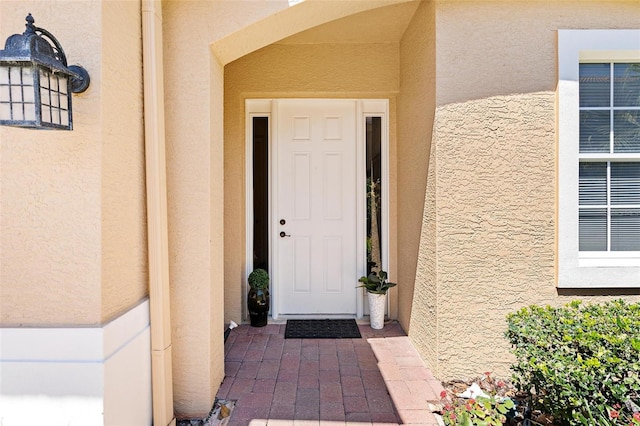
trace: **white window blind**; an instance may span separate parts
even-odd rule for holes
[[[612,63],[580,63],[579,68],[579,97],[580,119],[579,154],[579,251],[595,252],[640,251],[640,63]]]

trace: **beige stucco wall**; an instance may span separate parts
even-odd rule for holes
[[[390,115],[394,118],[395,106],[395,96],[399,87],[398,62],[398,45],[391,43],[381,44],[352,44],[272,45],[235,61],[225,67],[225,318],[237,321],[243,318],[245,271],[246,266],[244,205],[245,201],[245,136],[244,99],[249,98],[277,97],[330,98],[390,98]],[[395,148],[395,138],[392,133],[390,146]],[[390,194],[395,198],[395,189]],[[395,155],[391,163],[395,165]]]
[[[102,141],[101,215],[102,255],[102,321],[107,321],[135,304],[148,294],[147,238],[146,219],[144,132],[142,92],[142,56],[141,13],[139,1],[102,1],[102,14],[101,67],[102,79],[100,87],[103,105],[101,133]]]
[[[562,28],[634,28],[640,20],[640,6],[634,1],[598,3],[550,2],[436,2],[437,102],[429,173],[411,327],[425,323],[431,337],[426,341],[411,330],[409,334],[439,378],[474,377],[488,370],[507,377],[511,359],[504,335],[506,314],[533,303],[558,305],[577,298],[597,302],[623,293],[616,292],[558,292],[555,281],[556,114],[555,105],[556,73],[556,30]],[[437,322],[428,308],[417,308],[421,304],[437,307]],[[435,337],[437,350],[428,347]],[[630,295],[628,300],[639,301],[638,295]]]
[[[423,325],[431,324],[435,318],[435,308],[431,294],[434,286],[428,286],[425,298],[419,297],[419,304],[413,303],[417,256],[419,244],[434,246],[433,238],[427,239],[420,234],[429,156],[435,104],[435,7],[434,2],[422,2],[416,12],[401,41],[400,54],[400,94],[398,98],[398,173],[397,187],[402,189],[398,194],[397,206],[398,212],[398,269],[399,319],[404,329],[409,330],[413,304],[414,308],[423,310],[418,316],[420,322],[412,323],[411,329],[418,338],[426,339],[428,335]],[[433,348],[432,344],[424,344],[428,348]]]
[[[3,42],[11,34],[24,32],[25,15],[31,11],[38,26],[44,27],[55,35],[63,46],[70,64],[82,64],[89,72],[93,83],[85,93],[73,96],[74,130],[70,132],[0,128],[0,204],[1,208],[0,227],[0,323],[5,326],[38,326],[100,324],[129,309],[147,294],[146,269],[146,243],[143,172],[140,39],[140,13],[138,2],[63,1],[53,2],[39,1],[0,1],[0,38]]]
[[[217,259],[212,259],[213,252],[221,246],[221,229],[211,229],[222,221],[219,207],[223,198],[221,186],[212,181],[212,175],[223,167],[211,154],[223,144],[214,124],[222,125],[212,111],[212,104],[217,104],[217,98],[212,98],[222,85],[222,66],[216,63],[209,53],[208,46],[210,39],[206,26],[192,21],[201,15],[187,7],[178,8],[178,2],[163,3],[165,81],[168,206],[173,359],[174,401],[176,416],[181,417],[186,414],[200,416],[210,410],[217,388],[223,376],[222,366],[213,364],[214,358],[223,356],[219,339],[212,339],[214,331],[220,332],[223,290],[220,283],[213,279],[213,270],[222,267],[222,252]],[[202,4],[185,2],[185,6]],[[211,320],[219,317],[218,325]],[[179,48],[183,42],[186,48]]]

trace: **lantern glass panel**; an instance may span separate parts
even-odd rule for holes
[[[52,122],[51,117],[51,108],[43,104],[41,107],[41,121],[44,123],[50,123]]]
[[[59,109],[60,104],[59,100],[60,96],[59,92],[55,91],[52,88],[51,95],[51,106],[57,109]]]
[[[61,124],[65,126],[67,126],[70,124],[69,121],[69,111],[67,110],[61,110]]]
[[[21,70],[23,102],[25,120],[32,121],[36,120],[37,103],[39,99],[36,99],[36,92],[37,88],[35,87],[36,83],[34,80],[34,72],[37,72],[37,69],[33,67],[23,67]]]
[[[45,71],[47,70],[41,69],[40,70],[40,87],[48,89],[49,87],[49,73]]]
[[[5,86],[9,84],[9,78],[10,68],[7,66],[0,66],[0,85]]]
[[[68,99],[68,84],[67,77],[62,74],[51,73],[45,70],[40,70],[40,78],[41,82],[40,86],[42,109],[42,121],[48,123],[67,126],[69,124]]]
[[[69,102],[68,101],[68,96],[65,94],[61,93],[60,100],[60,108],[68,111],[69,108],[68,107]]]
[[[52,123],[56,124],[60,124],[61,120],[60,115],[60,110],[56,108],[52,108],[51,111],[51,117]]]
[[[34,86],[33,75],[34,68],[32,67],[24,67],[20,69],[22,70],[21,76],[22,80],[22,85],[27,86]]]
[[[9,78],[10,68],[3,65],[0,69],[0,120],[9,120],[11,117],[10,94]]]
[[[31,67],[8,66],[4,66],[0,68],[0,119],[10,121],[35,120],[36,114],[35,98],[33,76]]]
[[[28,121],[35,121],[36,119],[36,110],[35,103],[25,103],[24,106],[24,119]]]
[[[22,94],[24,103],[28,103],[33,104],[35,101],[34,97],[35,99],[34,89],[32,85],[28,86],[22,86]]]
[[[41,118],[43,122],[51,123],[51,118],[49,93],[48,89],[41,88],[40,92],[41,102]]]
[[[0,101],[0,120],[4,121],[12,119],[11,118],[11,107],[9,103],[1,103]]]
[[[13,103],[22,103],[23,101],[23,90],[22,86],[16,85],[11,85],[10,88],[10,101]]]
[[[22,68],[24,67],[17,66],[13,66],[15,67],[10,67],[10,73],[9,77],[11,86],[12,85],[16,85],[21,84],[22,78]]]

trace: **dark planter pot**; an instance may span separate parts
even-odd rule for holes
[[[267,325],[268,314],[270,305],[269,300],[269,293],[268,289],[256,289],[250,288],[248,295],[248,309],[250,318],[251,326],[258,327],[262,327]]]

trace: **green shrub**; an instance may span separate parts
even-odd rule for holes
[[[512,345],[512,352],[518,360],[512,367],[514,384],[521,390],[533,394],[533,406],[554,416],[556,425],[572,425],[603,424],[597,419],[603,415],[609,417],[614,412],[613,424],[627,424],[634,412],[628,411],[623,419],[618,423],[613,407],[629,406],[634,400],[637,404],[640,394],[640,304],[627,304],[622,299],[600,304],[583,304],[579,301],[572,302],[561,308],[530,306],[507,316],[508,326],[506,336]]]
[[[258,268],[252,271],[248,277],[248,283],[252,289],[268,289],[269,285],[269,276],[266,270]]]

